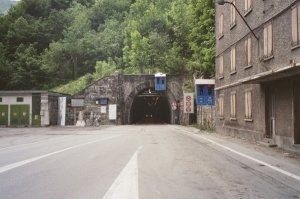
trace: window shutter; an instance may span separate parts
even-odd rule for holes
[[[222,117],[224,117],[224,96],[222,96]]]
[[[252,55],[251,50],[252,48],[251,47],[252,41],[250,36],[248,39],[247,54],[249,55],[247,56],[248,60],[247,59],[248,65],[251,65],[251,57]]]
[[[247,62],[248,58],[248,41],[246,38],[244,46],[245,54],[245,66],[249,65],[248,64]]]
[[[252,118],[252,109],[251,96],[251,91],[249,91],[248,94],[248,106],[249,108],[248,113],[248,117],[251,118]]]
[[[222,24],[221,29],[221,33],[223,36],[224,32],[224,16],[223,13],[221,17],[222,21],[221,19],[221,26]]]
[[[231,93],[231,118],[236,118],[236,110],[235,107],[236,109],[235,104],[235,97],[236,97],[235,93]]]
[[[230,109],[230,116],[232,119],[233,115],[233,98],[232,100],[233,96],[231,92],[230,99],[230,104],[231,102]]]
[[[236,71],[236,61],[235,56],[236,54],[235,47],[234,45],[233,52],[233,71]]]
[[[297,42],[298,38],[298,34],[297,34],[299,26],[298,28],[298,22],[297,9],[299,9],[300,7],[295,7],[293,8],[292,9],[292,45],[295,45]]]
[[[233,5],[230,6],[231,20],[231,26],[233,23]]]
[[[233,23],[237,22],[236,21],[236,11],[234,7],[233,8]],[[234,5],[236,5],[236,1],[234,0],[233,4],[234,2]]]
[[[245,93],[245,118],[248,118],[248,102],[247,104],[248,99],[247,90]]]
[[[220,24],[219,31],[219,36],[221,37],[223,34],[223,26],[224,26],[223,22],[224,24],[223,19],[223,12],[220,16],[219,26]]]
[[[244,43],[245,57],[246,62],[245,60],[245,66],[249,65],[248,64],[248,40],[246,39]]]
[[[221,16],[220,14],[219,21],[219,38],[221,35]]]
[[[234,114],[234,118],[236,118],[236,106],[235,108],[236,104],[236,101],[235,103],[236,99],[236,94],[234,92],[234,98],[233,103],[234,111],[233,109]]]
[[[264,57],[267,57],[268,53],[268,28],[267,27],[269,26],[265,26],[264,29]]]
[[[297,23],[295,27],[299,28],[297,30],[298,37],[297,44],[299,44],[300,38],[300,4],[298,4],[297,9]]]
[[[230,62],[231,60],[230,71],[231,73],[233,70],[233,49],[231,46]]]
[[[223,75],[223,57],[222,55],[219,59],[219,74],[221,78]]]
[[[219,117],[221,117],[221,95],[219,98]]]
[[[271,56],[273,53],[273,37],[272,32],[273,34],[272,28],[272,24],[269,24],[268,27],[268,56]]]
[[[223,117],[223,102],[224,104],[223,98],[224,100],[223,95],[220,95],[219,98],[219,117]]]
[[[234,12],[236,12],[234,6],[232,5],[231,6],[231,25],[235,24],[235,22],[236,18],[235,20],[236,16],[235,18],[236,13]],[[234,4],[235,6],[236,3],[236,1],[235,0],[231,2],[233,3],[231,4]]]

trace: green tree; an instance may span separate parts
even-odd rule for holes
[[[10,79],[7,85],[8,88],[20,90],[40,89],[42,84],[38,84],[43,82],[44,77],[42,73],[40,71],[40,65],[41,63],[36,50],[32,44],[30,44],[27,48],[25,45],[21,44],[17,49],[15,54],[14,55],[14,61],[9,63],[11,75],[10,73]]]
[[[4,45],[0,42],[0,90],[2,90],[6,88],[7,82],[9,82],[10,76],[10,68],[8,66],[8,62],[5,55],[5,49]]]
[[[99,61],[96,63],[94,77],[95,79],[99,79],[105,76],[113,74],[116,70],[116,64],[112,59],[108,59],[108,62],[104,61]]]
[[[190,0],[190,4],[189,9],[190,10],[189,21],[191,29],[188,37],[191,48],[194,52],[192,58],[189,62],[190,68],[191,71],[196,72],[209,78],[214,76],[215,72],[215,27],[214,29],[215,23],[215,7],[214,1],[210,0],[211,1],[203,0]]]
[[[129,61],[130,66],[134,67],[138,67],[140,69],[140,73],[143,74],[144,73],[144,69],[148,66],[150,59],[150,50],[149,41],[146,37],[142,37],[138,31],[134,31],[133,33],[132,31],[131,37],[132,43],[130,52]]]
[[[176,67],[175,71],[180,74],[185,74],[190,72],[187,69],[187,64],[188,60],[192,57],[192,51],[188,43],[187,39],[190,27],[188,23],[187,24],[188,16],[189,12],[187,4],[185,0],[177,0],[172,3],[172,6],[167,16],[169,25],[171,27],[170,34],[170,39],[172,44],[172,48],[170,51],[170,56],[167,58],[173,60],[168,60],[168,67],[171,72],[174,72],[174,63]]]

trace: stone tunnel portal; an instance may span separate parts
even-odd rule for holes
[[[166,92],[158,92],[153,89],[155,88],[147,88],[138,93],[134,99],[131,107],[130,114],[130,120],[132,124],[137,123],[159,124],[164,123],[171,123],[171,119],[172,117],[171,113],[171,109],[168,97],[165,93]]]

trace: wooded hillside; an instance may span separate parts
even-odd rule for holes
[[[83,76],[82,84],[86,85],[117,70],[126,74],[153,74],[159,71],[168,74],[180,74],[191,75],[195,73],[209,77],[214,76],[214,57],[215,53],[214,20],[214,0],[74,0],[23,0],[10,9],[8,13],[0,18],[0,90],[39,89],[50,89],[56,86],[64,84]]]

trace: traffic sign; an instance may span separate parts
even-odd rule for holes
[[[183,107],[184,113],[194,113],[194,94],[192,93],[184,93],[184,98]]]
[[[176,110],[177,109],[177,105],[176,101],[173,101],[171,104],[172,110]]]

